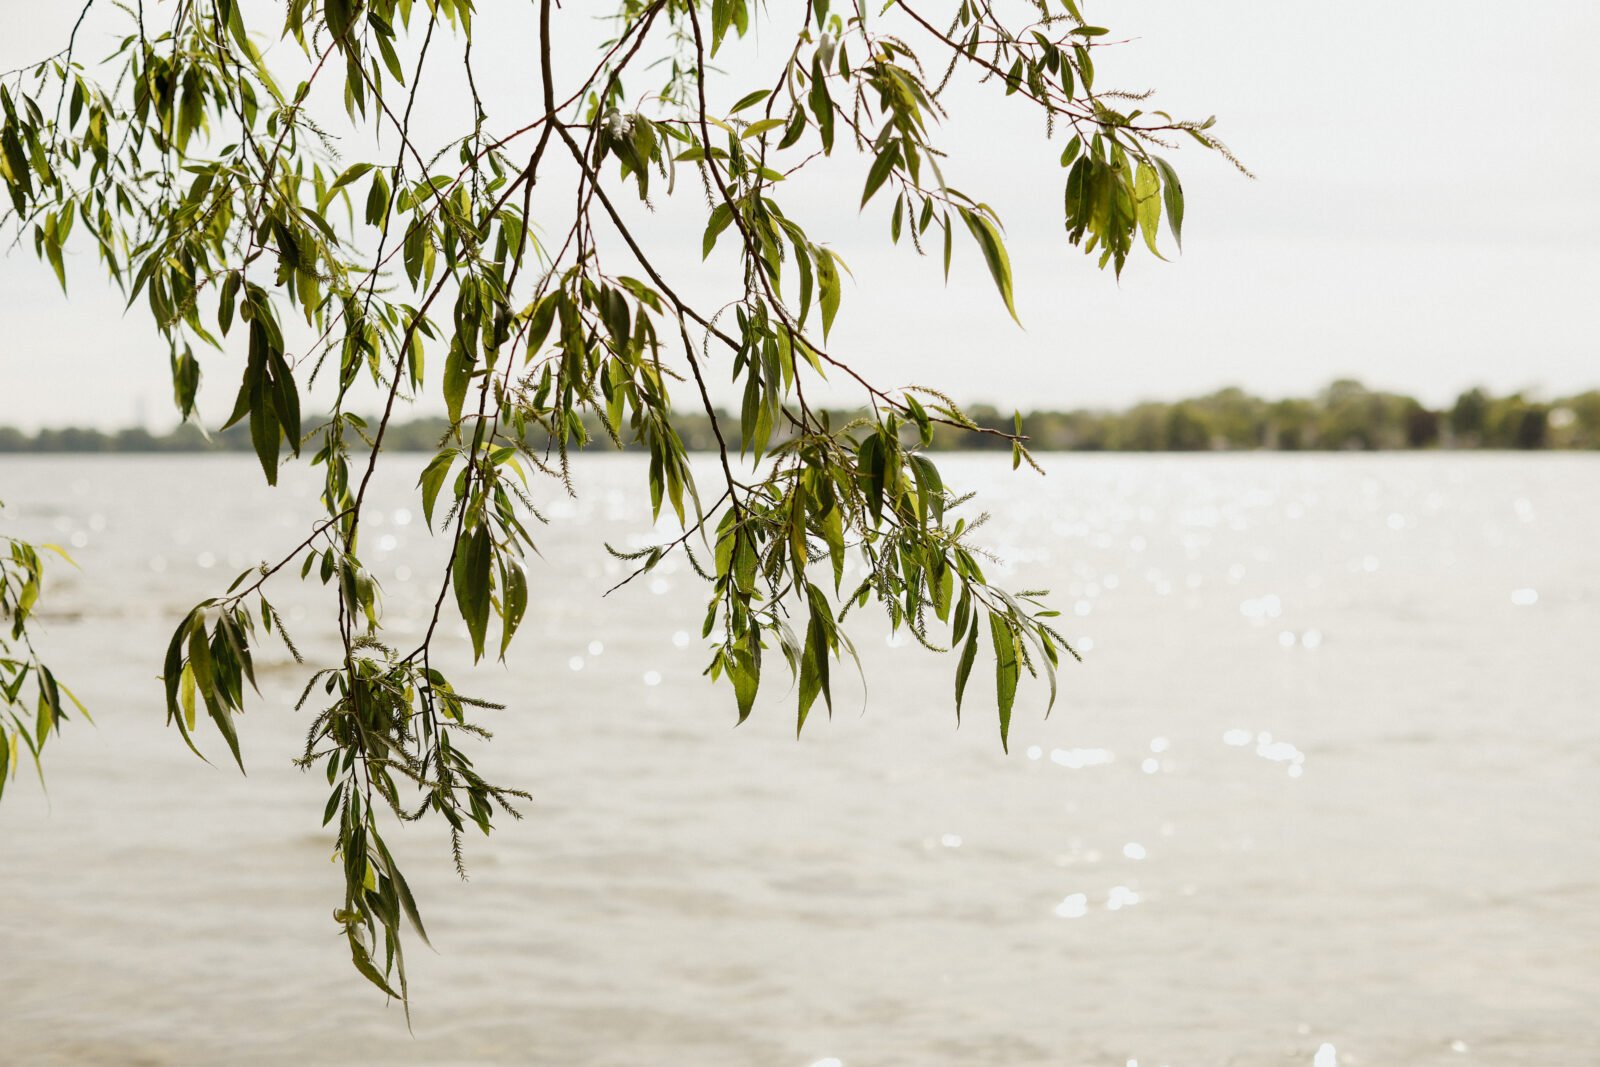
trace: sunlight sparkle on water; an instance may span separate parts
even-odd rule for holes
[[[1139,903],[1141,899],[1140,895],[1126,886],[1119,885],[1111,888],[1106,904],[1107,910],[1116,911]]]
[[[1051,761],[1074,770],[1086,767],[1109,764],[1115,759],[1112,753],[1102,748],[1090,749],[1076,749],[1067,750],[1056,748],[1050,752]]]
[[[1143,845],[1136,842],[1130,842],[1124,845],[1123,852],[1124,856],[1133,860],[1142,860],[1146,858],[1147,854],[1147,850]]]
[[[568,662],[569,668],[573,671],[581,671],[584,666],[584,659],[580,656],[572,656]]]
[[[592,656],[598,656],[602,654],[604,650],[604,646],[602,642],[598,640],[592,640],[587,647],[588,653]]]
[[[1314,1056],[1312,1063],[1313,1067],[1337,1067],[1338,1061],[1337,1052],[1334,1045],[1324,1042],[1318,1049]]]
[[[1088,899],[1085,893],[1075,893],[1067,896],[1055,907],[1054,911],[1057,916],[1063,918],[1081,918],[1088,914]]]
[[[809,1067],[844,1067],[843,1061],[835,1057],[829,1057],[813,1062]]]
[[[1241,602],[1239,611],[1246,617],[1252,619],[1277,618],[1282,614],[1282,600],[1277,594],[1268,594],[1262,597],[1250,599]]]
[[[1037,745],[1033,745],[1028,747],[1026,754],[1028,759],[1033,760],[1038,760],[1043,756],[1043,751],[1041,747]]]
[[[673,634],[672,641],[675,647],[684,648],[688,646],[690,642],[690,636],[687,631],[679,630]]]
[[[1290,762],[1297,766],[1305,762],[1305,755],[1292,744],[1282,741],[1274,741],[1270,733],[1263,732],[1257,736],[1256,754],[1262,758],[1276,762]]]
[[[662,680],[662,676],[658,671],[652,670],[644,672],[643,679],[644,684],[648,686],[656,686],[660,684]]]
[[[1518,606],[1532,606],[1538,602],[1539,596],[1537,590],[1530,588],[1520,588],[1513,591],[1510,595],[1511,602]]]

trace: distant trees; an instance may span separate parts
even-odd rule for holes
[[[1120,412],[1093,411],[1039,412],[1021,416],[1021,428],[1035,450],[1046,451],[1341,450],[1600,448],[1600,390],[1547,403],[1532,401],[1519,394],[1496,398],[1477,388],[1465,392],[1449,410],[1432,410],[1410,396],[1371,390],[1352,380],[1339,380],[1313,398],[1260,399],[1234,387],[1174,403],[1145,402]],[[979,424],[1010,429],[1013,419],[991,408],[977,407],[971,411]],[[986,447],[984,438],[960,441],[953,435],[935,435],[935,447]]]
[[[1547,403],[1532,401],[1519,394],[1495,398],[1478,387],[1462,393],[1449,409],[1431,410],[1412,397],[1369,390],[1357,382],[1341,379],[1314,397],[1267,401],[1235,387],[1174,403],[1144,402],[1123,411],[1037,411],[1021,416],[1022,432],[1034,449],[1049,451],[1302,451],[1454,449],[1600,449],[1600,390]],[[253,451],[248,428],[240,424],[207,437],[189,423],[165,435],[132,428],[110,434],[78,428],[44,430],[32,438],[11,427],[0,427],[0,452],[138,452]],[[392,424],[383,443],[386,451],[432,452],[450,427],[444,417],[426,417]],[[932,450],[1009,450],[1008,438],[974,434],[934,425]],[[709,417],[684,413],[678,428],[687,452],[716,451],[716,437]],[[978,425],[1009,433],[1015,429],[1014,416],[987,405],[976,405],[967,412]],[[831,412],[836,424],[847,424],[858,412]],[[591,439],[604,436],[602,424],[584,424]],[[720,411],[718,416],[732,426],[740,420]]]
[[[1475,388],[1460,394],[1450,414],[1449,420],[1451,430],[1456,440],[1465,444],[1481,444],[1490,400],[1481,389]]]

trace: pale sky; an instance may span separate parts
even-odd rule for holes
[[[1016,273],[1021,331],[1007,317],[972,246],[960,247],[948,288],[935,260],[887,243],[888,200],[856,216],[862,170],[849,163],[831,180],[819,170],[781,193],[784,209],[842,254],[853,270],[830,347],[882,385],[934,384],[960,400],[1027,409],[1126,405],[1145,398],[1173,399],[1235,384],[1265,396],[1307,394],[1342,376],[1444,405],[1471,384],[1554,396],[1600,386],[1600,349],[1592,328],[1600,246],[1600,143],[1592,131],[1600,78],[1586,52],[1600,36],[1600,8],[1576,3],[1357,2],[1340,5],[1089,0],[1085,13],[1132,43],[1097,55],[1097,86],[1158,90],[1152,105],[1185,117],[1219,116],[1216,131],[1259,175],[1252,182],[1197,147],[1174,154],[1188,200],[1184,252],[1168,264],[1137,254],[1119,282],[1064,240],[1059,140],[1046,144],[1036,118],[983,87],[958,94],[939,137],[952,154],[947,177],[1001,212]],[[141,414],[153,428],[173,422],[166,356],[140,308],[123,317],[115,294],[98,283],[88,249],[69,257],[70,303],[26,244],[0,262],[0,424],[128,426]],[[666,267],[689,275],[688,292],[727,299],[728,273],[698,265],[697,190],[680,182],[681,211],[666,205],[646,222]],[[77,5],[0,0],[0,70],[59,48]],[[476,57],[503,97],[531,110],[531,51],[523,31],[483,36]],[[214,418],[232,405],[240,354],[206,356],[205,411]],[[105,52],[103,31],[85,54]]]

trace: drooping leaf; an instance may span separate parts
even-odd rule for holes
[[[987,266],[1012,318],[1020,324],[1014,304],[1012,273],[1009,257],[997,229],[989,218],[978,211],[961,208],[961,214],[982,252]]]
[[[990,629],[996,660],[996,683],[1000,730],[1003,748],[1008,751],[1008,739],[1010,722],[1020,673],[1016,637],[1009,623],[999,613],[989,612]]]
[[[491,535],[486,525],[480,524],[461,538],[452,572],[452,581],[458,607],[467,626],[474,650],[474,662],[483,656],[491,603],[491,567],[494,553]]]
[[[511,641],[526,612],[528,600],[528,591],[526,573],[520,563],[513,560],[507,563],[502,593],[503,631],[500,654],[503,659]]]
[[[1160,184],[1155,168],[1141,160],[1137,169],[1134,192],[1135,200],[1135,209],[1142,235],[1150,251],[1159,258],[1165,259],[1157,246],[1156,236],[1161,214]]]
[[[1184,200],[1180,181],[1174,168],[1162,158],[1155,156],[1155,163],[1161,174],[1163,185],[1163,192],[1169,228],[1177,245],[1181,251],[1181,232],[1184,215]]]

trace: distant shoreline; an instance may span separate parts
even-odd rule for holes
[[[1020,416],[1021,431],[1033,451],[1137,453],[1176,452],[1523,451],[1600,449],[1600,389],[1548,402],[1528,399],[1519,394],[1498,398],[1476,388],[1462,394],[1450,409],[1431,410],[1408,396],[1371,391],[1352,381],[1337,381],[1313,397],[1267,401],[1234,388],[1174,403],[1149,402],[1123,410],[1037,411]],[[242,425],[207,435],[190,423],[162,435],[135,428],[111,432],[78,428],[44,429],[33,435],[0,426],[0,454],[151,454],[252,452],[248,428]],[[435,452],[450,428],[442,416],[392,422],[385,436],[386,452]],[[936,424],[930,448],[936,451],[1010,451],[1006,439]],[[689,452],[714,452],[718,447],[709,417],[686,409],[674,420]],[[1018,416],[976,404],[965,412],[979,426],[1013,433]],[[615,451],[598,415],[584,418],[593,450]],[[720,410],[717,416],[732,444],[737,438],[738,416]],[[844,425],[856,412],[837,412],[833,424]]]

